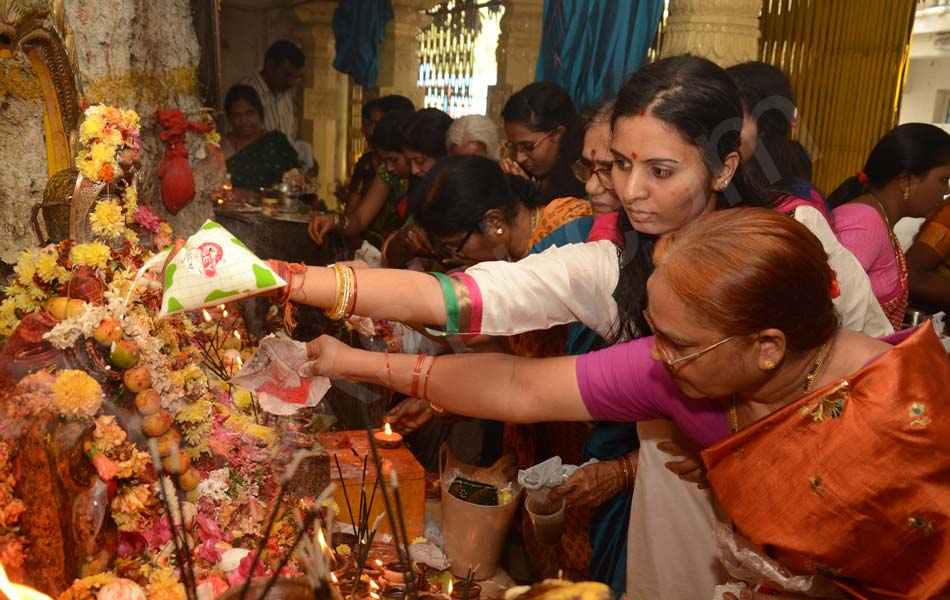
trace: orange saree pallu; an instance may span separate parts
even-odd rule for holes
[[[711,485],[738,531],[795,574],[828,576],[839,588],[858,598],[933,598],[950,593],[950,359],[930,325],[923,325],[908,338],[854,374],[815,392],[703,451]]]

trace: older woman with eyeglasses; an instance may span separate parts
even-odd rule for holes
[[[585,185],[585,191],[595,217],[617,211],[621,208],[620,202],[610,188],[610,172],[613,160],[610,153],[611,131],[611,122],[615,101],[611,99],[595,105],[583,115],[584,132],[582,156],[571,165],[575,178]]]
[[[932,598],[950,592],[950,539],[947,508],[950,500],[950,398],[950,360],[930,325],[883,341],[840,328],[833,300],[840,292],[821,242],[800,223],[769,209],[742,208],[705,215],[659,241],[654,254],[655,269],[648,282],[649,306],[644,313],[655,335],[582,356],[536,360],[489,354],[435,357],[394,355],[389,357],[348,347],[325,335],[308,346],[315,360],[305,369],[314,374],[377,383],[407,393],[422,388],[425,399],[445,410],[476,417],[526,423],[556,419],[633,421],[661,417],[672,418],[703,447],[708,479],[737,532],[795,576],[778,581],[810,595],[827,596],[837,589],[857,597]],[[763,569],[747,583],[758,585],[769,571]],[[742,565],[753,570],[759,560]]]
[[[535,82],[512,95],[506,103],[501,112],[508,141],[505,145],[507,156],[500,161],[505,172],[526,178],[537,184],[543,196],[547,200],[564,197],[580,197],[584,195],[583,186],[572,177],[570,166],[581,155],[582,129],[577,112],[569,95],[564,89],[550,82]]]

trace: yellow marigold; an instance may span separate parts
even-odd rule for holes
[[[139,245],[140,239],[137,233],[130,229],[125,229],[124,234],[125,239],[132,245]]]
[[[111,252],[108,246],[99,242],[92,242],[84,244],[80,244],[73,247],[70,252],[70,258],[75,264],[97,268],[105,268],[111,256]]]
[[[0,336],[8,338],[19,323],[16,313],[16,306],[14,298],[5,298],[0,305]]]
[[[5,292],[8,299],[12,297],[16,309],[22,312],[33,312],[43,308],[43,303],[32,296],[31,289],[18,283],[14,283],[7,287]]]
[[[36,272],[40,279],[47,283],[50,283],[56,280],[60,282],[65,282],[70,279],[71,273],[65,268],[58,264],[58,255],[55,250],[50,251],[41,251],[36,262]]]
[[[87,144],[92,140],[101,136],[104,125],[104,121],[97,116],[92,115],[87,111],[85,118],[80,126],[80,140],[82,143]]]
[[[125,217],[123,213],[122,208],[118,203],[110,200],[102,200],[97,203],[90,218],[90,222],[93,234],[111,239],[123,234],[125,227]]]
[[[94,600],[96,597],[96,591],[104,585],[116,577],[114,572],[110,571],[93,575],[80,579],[75,580],[70,587],[61,593],[57,600]]]
[[[20,254],[14,267],[14,270],[17,275],[20,282],[25,285],[32,281],[36,273],[36,263],[38,259],[38,251],[34,249],[25,250]]]
[[[100,167],[104,164],[114,164],[116,151],[115,145],[103,142],[93,142],[90,147],[90,154],[94,163],[97,163]]]
[[[204,141],[216,145],[220,145],[221,139],[221,135],[216,129],[212,129],[211,131],[204,135]]]
[[[87,179],[94,181],[98,179],[98,172],[99,168],[86,152],[80,152],[76,158],[76,165],[82,175]]]
[[[122,110],[121,113],[122,123],[123,127],[130,129],[139,129],[140,125],[140,118],[137,112],[133,110]]]
[[[124,198],[128,221],[131,222],[138,205],[138,199],[137,184],[133,182],[125,191]]]
[[[93,417],[100,409],[102,402],[103,392],[99,383],[83,371],[77,370],[65,370],[60,372],[52,386],[53,398],[53,408],[61,416],[71,418]]]

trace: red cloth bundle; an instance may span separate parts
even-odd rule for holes
[[[191,122],[186,120],[181,110],[177,109],[158,110],[156,116],[164,131],[159,135],[166,145],[165,155],[157,173],[162,181],[161,187],[163,203],[170,213],[176,214],[189,202],[193,199],[195,192],[194,176],[188,161],[188,152],[185,142],[186,131],[202,134],[210,132],[213,128],[209,123]]]

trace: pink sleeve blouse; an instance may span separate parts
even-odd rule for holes
[[[728,422],[720,401],[712,399],[694,399],[685,395],[662,364],[649,356],[653,338],[645,337],[577,357],[576,373],[582,400],[594,419],[604,421],[631,422],[661,418],[671,418],[688,434],[705,448],[729,435]]]

